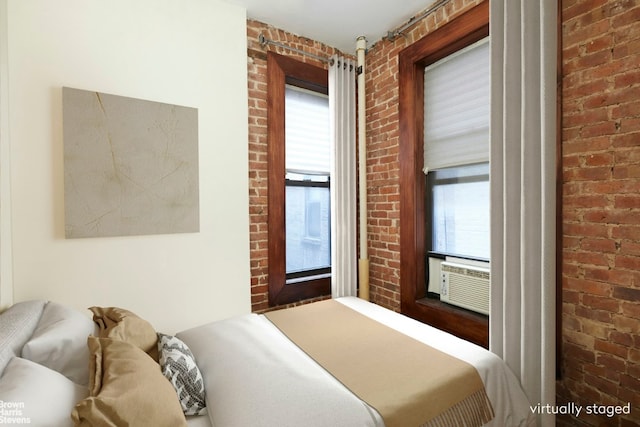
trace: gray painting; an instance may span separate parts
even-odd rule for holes
[[[64,87],[63,92],[64,181],[65,193],[65,234],[67,238],[118,236],[197,232],[199,228],[198,114],[197,109]]]

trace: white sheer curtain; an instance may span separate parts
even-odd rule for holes
[[[556,239],[555,230],[556,206],[556,108],[557,0],[492,0],[490,4],[492,81],[491,108],[491,287],[490,349],[504,359],[519,379],[532,405],[555,403],[555,258]],[[551,426],[555,423],[553,415],[538,416],[538,425]]]
[[[333,142],[331,178],[331,250],[332,272],[332,297],[357,296],[356,208],[356,97],[356,67],[354,61],[334,55],[329,71],[329,100],[331,131]]]

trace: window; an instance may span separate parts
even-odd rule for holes
[[[490,74],[489,41],[487,37],[426,66],[424,72],[424,170],[427,176],[427,247],[431,254],[461,256],[467,258],[489,260],[489,166]]]
[[[490,78],[489,38],[485,38],[424,67],[424,170],[426,174],[426,245],[427,296],[475,312],[488,314],[489,300],[489,200],[489,162]]]
[[[286,276],[288,285],[310,277],[330,277],[331,267],[330,244],[330,162],[331,150],[329,130],[329,113],[328,96],[288,85],[285,90],[285,174],[286,192],[285,196],[286,262]]]
[[[401,51],[399,56],[400,182],[401,191],[400,242],[402,249],[400,256],[401,311],[405,314],[488,348],[488,320],[487,316],[456,308],[435,299],[427,298],[428,254],[438,253],[462,255],[468,258],[488,259],[488,246],[477,245],[458,237],[463,228],[477,227],[473,218],[463,214],[471,208],[479,215],[488,215],[488,205],[480,211],[470,206],[469,191],[474,197],[488,194],[487,157],[477,156],[472,141],[483,141],[482,130],[472,126],[465,131],[454,129],[468,120],[459,114],[461,103],[477,100],[473,91],[479,87],[478,80],[469,74],[474,68],[464,70],[450,60],[489,36],[489,2],[486,1],[471,9]],[[433,108],[433,100],[438,101],[433,87],[442,89],[446,83],[452,83],[452,89],[459,89],[457,98],[445,93],[440,101],[446,103]],[[444,82],[433,84],[429,70],[448,63],[450,69],[437,78],[444,78]],[[471,122],[482,114],[477,112],[468,115]],[[461,81],[451,78],[461,71]],[[431,116],[433,111],[446,113],[439,116]],[[488,102],[480,101],[485,105],[488,112]],[[452,157],[456,157],[455,162],[449,162]]]
[[[269,301],[271,306],[289,303],[318,296],[330,294],[331,261],[330,250],[330,156],[329,119],[327,91],[328,75],[326,70],[270,52],[267,57],[268,93],[268,179],[269,193],[268,198]]]

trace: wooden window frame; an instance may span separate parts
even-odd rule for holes
[[[292,303],[307,299],[331,294],[331,277],[325,277],[306,280],[297,279],[295,283],[287,283],[286,275],[285,182],[285,85],[289,84],[328,95],[328,73],[326,69],[271,52],[267,52],[267,127],[268,197],[268,296],[270,306],[274,306]]]
[[[489,35],[489,0],[478,5],[399,52],[399,120],[400,204],[401,208],[400,223],[400,270],[401,312],[409,316],[482,346],[488,348],[489,322],[486,316],[450,306],[437,300],[426,298],[426,220],[424,203],[426,182],[423,170],[424,138],[424,67],[484,38]]]

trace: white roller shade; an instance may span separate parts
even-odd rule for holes
[[[490,79],[489,39],[486,38],[426,67],[425,72],[424,96],[425,102],[424,137],[424,172],[442,168],[482,162],[487,162],[489,158]]]
[[[306,174],[330,174],[331,145],[329,115],[329,101],[328,96],[287,85],[285,91],[285,130],[286,134],[285,155],[285,167],[287,172],[301,173]]]

